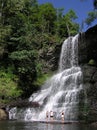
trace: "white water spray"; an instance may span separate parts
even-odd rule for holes
[[[25,110],[24,115],[24,119],[27,120],[45,120],[46,116],[46,111],[54,111],[54,118],[58,120],[59,118],[60,120],[60,114],[63,110],[65,114],[65,120],[77,120],[78,114],[79,95],[79,94],[82,89],[82,73],[80,67],[78,67],[78,35],[74,36],[76,37],[70,37],[66,40],[64,42],[62,47],[61,56],[60,54],[59,69],[57,74],[56,74],[47,81],[44,85],[42,90],[36,93],[32,94],[30,98],[29,97],[29,101],[36,102],[38,102],[39,103],[41,107],[39,108],[29,108]]]

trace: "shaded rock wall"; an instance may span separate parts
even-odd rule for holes
[[[81,33],[80,32],[79,43],[79,49],[78,47],[79,51],[79,64],[84,64],[89,62],[89,60],[94,59],[97,63],[97,25],[94,26],[86,31],[87,32]]]
[[[82,101],[84,99],[82,98],[81,102],[80,100],[79,108],[80,112],[79,113],[79,118],[83,120],[85,120],[89,122],[97,121],[97,25],[95,25],[95,26],[89,29],[84,33],[80,34],[79,41],[79,49],[78,47],[79,53],[79,64],[81,67],[83,74],[83,83],[84,93],[81,94],[84,96],[80,96],[85,98],[84,101],[86,98],[86,102]],[[89,62],[91,59],[95,61],[95,65],[94,63],[89,64]]]

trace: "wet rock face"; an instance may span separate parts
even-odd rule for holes
[[[79,63],[81,67],[83,74],[83,85],[85,93],[86,94],[84,98],[87,98],[87,103],[82,103],[81,107],[83,107],[80,112],[81,113],[80,115],[81,119],[87,120],[89,122],[93,122],[97,121],[97,25],[89,29],[84,33],[82,34],[80,34],[79,41],[79,49],[78,47],[79,53]],[[92,62],[90,61],[94,61],[95,63],[95,64]]]
[[[97,63],[97,25],[95,25],[95,26],[89,29],[85,32],[84,33],[80,33],[79,40],[79,49],[78,47],[79,55],[79,64],[82,64],[87,63],[92,59],[94,59]]]
[[[86,31],[85,36],[85,40],[87,44],[87,58],[88,60],[93,59],[97,62],[97,25],[93,27]]]

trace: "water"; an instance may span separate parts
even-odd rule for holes
[[[39,123],[29,122],[25,122],[11,121],[0,121],[0,130],[97,130],[97,127],[93,127],[89,125],[79,124],[64,124],[66,125],[62,124],[49,124]]]
[[[81,69],[78,65],[78,35],[74,36],[76,37],[70,37],[66,40],[65,40],[63,44],[61,53],[60,57],[59,66],[58,72],[53,76],[43,85],[42,90],[36,93],[32,94],[30,98],[29,97],[29,101],[36,102],[38,102],[40,105],[40,109],[28,108],[25,110],[18,110],[17,112],[16,108],[13,109],[9,112],[13,114],[9,114],[11,119],[11,115],[13,118],[22,119],[23,119],[27,121],[36,120],[45,120],[46,115],[46,111],[54,111],[54,118],[58,120],[60,120],[61,116],[60,114],[63,110],[65,114],[65,121],[77,120],[78,118],[78,114],[79,110],[78,106],[79,102],[79,95],[81,92],[83,88],[82,81],[82,74]]]

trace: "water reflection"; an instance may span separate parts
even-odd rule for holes
[[[28,122],[24,122],[10,121],[0,121],[0,130],[97,130],[97,128],[93,127],[92,127],[89,125],[75,124],[51,124],[47,123],[49,124],[42,123]]]
[[[87,127],[87,125],[75,124],[39,124],[38,127],[39,128],[34,130],[92,130],[90,129],[94,130],[97,130],[97,128],[92,127],[88,125]]]

